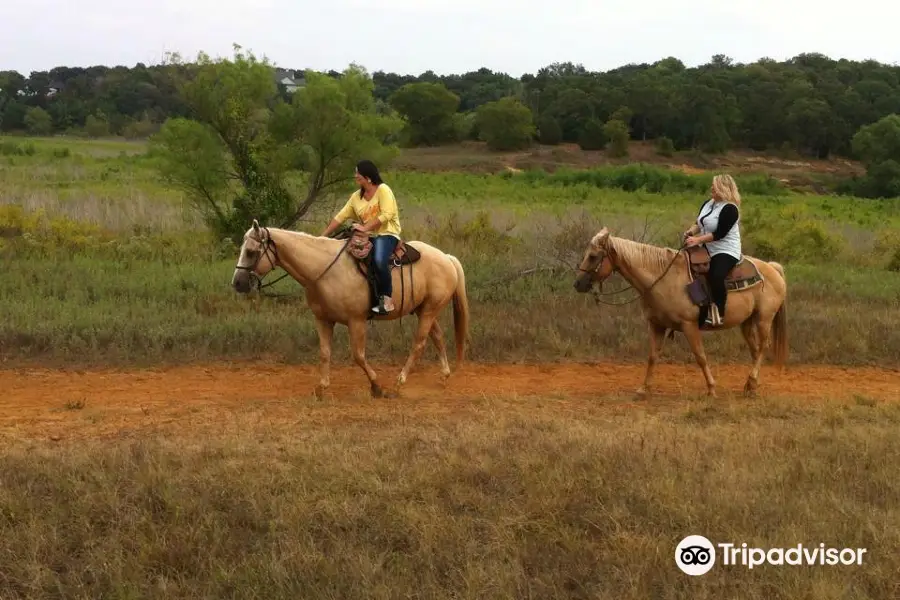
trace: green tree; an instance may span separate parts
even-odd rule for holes
[[[40,107],[31,107],[26,112],[24,118],[24,125],[29,133],[35,135],[46,135],[52,132],[53,128],[52,118],[47,111]]]
[[[900,157],[900,114],[890,114],[871,124],[861,127],[852,139],[852,148],[854,153],[865,165],[869,166]]]
[[[499,151],[516,150],[529,146],[535,133],[535,128],[532,114],[529,108],[513,97],[507,97],[499,100],[484,104],[477,109],[477,125],[480,137],[485,141],[490,149]]]
[[[85,131],[88,136],[94,138],[104,137],[109,135],[109,122],[101,110],[95,115],[88,115],[85,124]]]
[[[876,122],[860,128],[852,139],[852,150],[866,167],[866,177],[856,185],[856,191],[861,195],[879,197],[900,197],[900,114],[891,114],[880,119]]]
[[[291,104],[279,103],[274,112],[269,128],[277,144],[279,162],[286,168],[299,170],[307,175],[307,193],[290,218],[295,220],[301,218],[321,194],[336,185],[352,179],[356,162],[366,157],[383,168],[395,159],[399,151],[395,142],[404,124],[402,119],[397,115],[380,111],[373,94],[374,86],[371,78],[361,66],[351,65],[337,78],[311,71],[306,72],[306,86],[295,92]]]
[[[398,89],[389,99],[390,105],[405,118],[407,125],[407,143],[415,146],[422,145],[435,145],[455,141],[456,133],[454,118],[460,104],[460,98],[441,83],[431,82],[419,82],[407,84]]]
[[[543,144],[555,146],[562,142],[563,136],[562,128],[557,120],[549,116],[545,116],[540,119],[538,126],[539,136],[539,141]]]
[[[656,144],[656,152],[661,156],[669,157],[673,156],[675,150],[674,145],[671,139],[664,136],[657,139]]]
[[[377,114],[371,79],[363,70],[352,66],[338,79],[308,71],[305,86],[296,92],[290,105],[278,98],[273,66],[236,46],[233,60],[212,60],[200,53],[196,75],[180,85],[180,93],[191,112],[191,118],[169,118],[150,142],[160,170],[166,180],[186,190],[193,206],[200,211],[214,233],[238,241],[254,217],[265,223],[288,226],[304,215],[325,190],[352,177],[352,166],[359,158],[370,157],[386,162],[391,158],[388,140],[399,130],[400,122],[395,116]],[[299,171],[307,179],[307,192],[303,198],[295,198],[285,181],[291,171]]]
[[[578,145],[583,150],[601,150],[606,146],[607,140],[604,128],[604,124],[598,119],[590,119],[585,124],[578,137]]]
[[[629,149],[629,141],[630,135],[628,125],[623,121],[619,119],[611,119],[603,125],[603,132],[606,139],[610,141],[608,151],[611,156],[618,158],[627,156]]]

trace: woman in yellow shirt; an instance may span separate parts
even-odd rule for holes
[[[352,194],[345,205],[334,217],[321,235],[328,236],[338,228],[346,220],[354,217],[360,222],[353,225],[353,229],[369,233],[372,238],[376,283],[380,298],[380,304],[372,309],[376,314],[386,314],[394,310],[392,295],[392,281],[389,261],[400,239],[401,228],[396,200],[390,187],[384,183],[375,164],[368,160],[362,160],[356,166],[355,181],[361,188]]]

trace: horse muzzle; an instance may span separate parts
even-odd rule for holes
[[[577,292],[582,293],[586,293],[590,291],[593,283],[592,274],[588,273],[586,274],[582,274],[577,277],[574,283],[574,287]]]
[[[252,287],[250,272],[246,270],[236,269],[232,279],[232,287],[237,293],[246,294],[251,291]]]

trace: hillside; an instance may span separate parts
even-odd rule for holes
[[[640,162],[678,169],[688,173],[725,170],[732,173],[760,173],[774,176],[790,188],[821,193],[827,192],[822,183],[830,180],[864,174],[866,169],[858,162],[842,158],[820,159],[792,159],[752,150],[737,150],[715,155],[690,152],[674,153],[672,157],[659,156],[652,142],[631,142],[627,158],[611,158],[605,151],[583,151],[575,144],[561,144],[557,146],[536,145],[526,151],[510,152],[492,152],[481,142],[462,142],[464,143],[424,148],[404,148],[395,163],[397,169],[427,172],[456,171],[475,173],[493,173],[508,169],[522,170],[537,169],[552,171],[562,168],[588,168],[611,164],[618,165]]]

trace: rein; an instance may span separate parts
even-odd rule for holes
[[[601,300],[602,296],[619,294],[630,289],[636,289],[633,285],[629,283],[628,287],[608,293],[598,291],[596,287],[592,287],[592,294],[596,303],[611,306],[622,306],[630,304],[640,298],[645,294],[650,292],[655,286],[668,272],[674,264],[683,250],[685,250],[685,246],[683,243],[679,248],[675,255],[661,275],[650,285],[644,293],[638,292],[638,295],[629,300],[620,303],[608,302]],[[596,272],[600,265],[598,267],[590,271],[578,267],[578,271],[586,273],[591,272]]]
[[[287,272],[274,280],[267,283],[263,284],[263,278],[259,278],[254,272],[259,262],[265,254],[269,258],[274,270],[279,262],[278,255],[277,246],[271,236],[268,228],[264,228],[266,232],[266,241],[264,244],[264,251],[262,251],[254,264],[249,266],[236,265],[236,269],[249,271],[251,277],[255,278],[258,283],[257,290],[261,292],[264,288],[271,286],[289,276],[291,274]],[[311,283],[317,283],[336,263],[345,251],[351,240],[349,237],[343,244],[341,249],[330,263]],[[281,296],[277,294],[262,294],[270,297]],[[271,257],[269,254],[271,244],[273,250]]]

